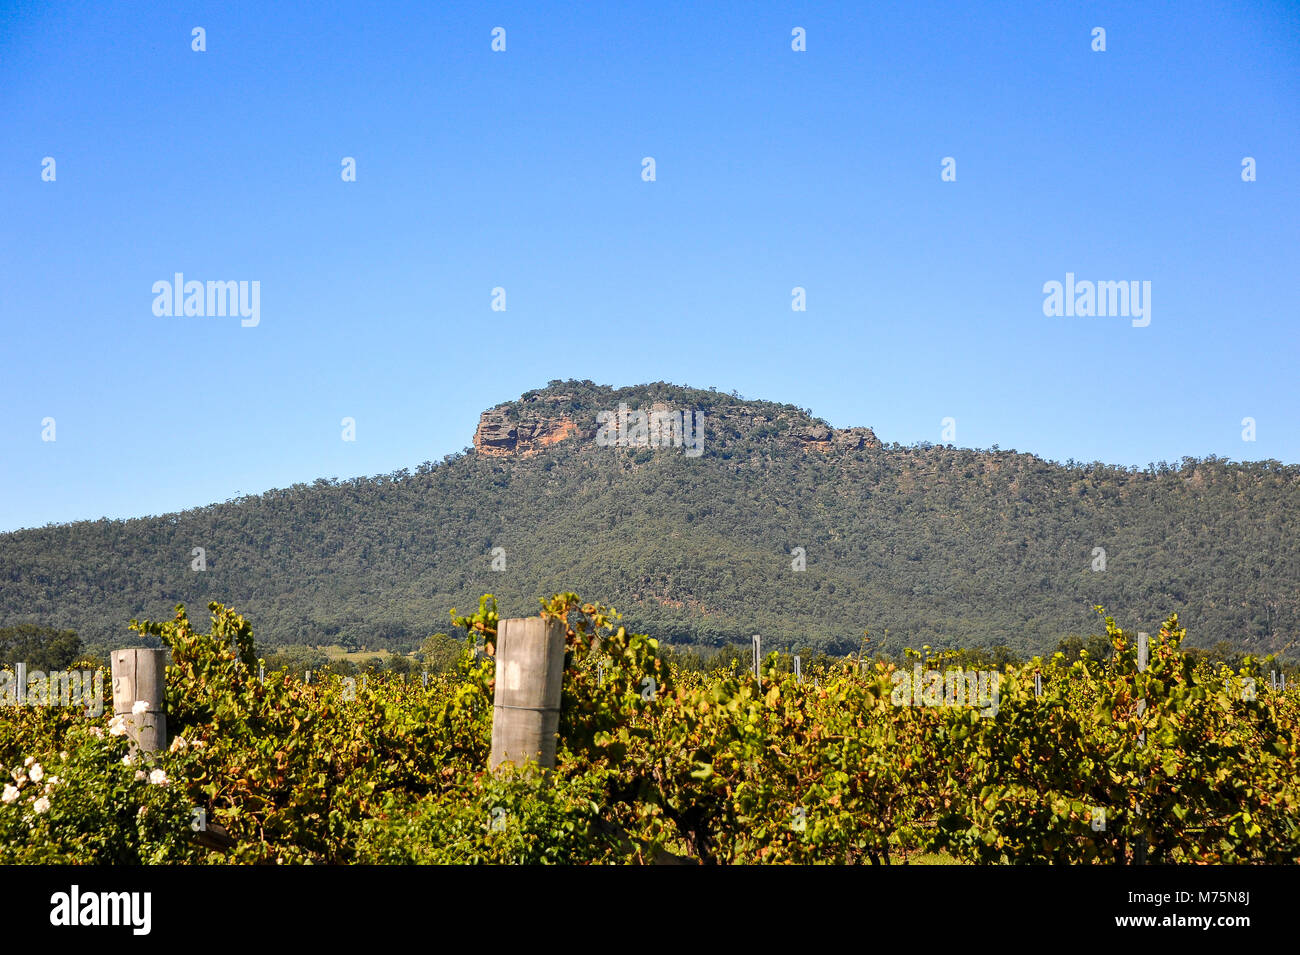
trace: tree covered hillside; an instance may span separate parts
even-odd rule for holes
[[[91,651],[134,640],[124,626],[132,617],[166,618],[175,604],[234,603],[259,622],[259,643],[409,648],[449,624],[448,607],[470,608],[485,591],[497,595],[503,615],[532,615],[543,594],[575,588],[618,608],[634,628],[673,641],[717,644],[761,633],[768,648],[857,650],[869,628],[872,651],[895,652],[904,646],[1007,645],[1019,651],[1053,650],[1062,636],[1098,631],[1097,605],[1138,630],[1178,611],[1193,646],[1228,641],[1252,652],[1283,651],[1300,633],[1299,468],[1271,462],[1241,464],[1212,458],[1138,471],[1098,464],[1062,466],[1023,453],[881,445],[867,428],[837,430],[797,408],[660,383],[619,390],[573,381],[555,383],[484,413],[472,451],[394,474],[343,481],[324,480],[161,517],[81,522],[0,534],[0,627],[28,623],[76,631]],[[616,411],[621,401],[631,409],[684,409],[704,414],[704,454],[692,458],[679,447],[612,447],[596,442],[598,411]],[[194,548],[202,547],[207,570],[192,570]],[[806,570],[792,569],[802,547]]]

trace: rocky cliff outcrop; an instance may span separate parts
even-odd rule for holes
[[[597,431],[596,412],[576,414],[546,405],[563,404],[568,395],[548,396],[538,399],[505,405],[483,412],[473,439],[475,452],[489,456],[530,456],[570,438],[594,440]],[[880,442],[869,427],[837,429],[797,416],[780,415],[775,417],[742,409],[715,409],[703,414],[705,448],[727,446],[734,438],[757,435],[774,439],[781,445],[822,453],[849,452],[880,447]],[[669,403],[653,402],[640,409],[653,413],[680,410]]]
[[[806,450],[815,450],[823,452],[842,451],[856,451],[880,446],[880,443],[870,428],[860,427],[837,430],[824,425],[815,423],[791,428],[788,433],[791,439]]]
[[[579,434],[578,424],[568,414],[552,418],[540,416],[527,416],[516,422],[505,412],[493,410],[482,413],[472,444],[478,453],[491,456],[530,455],[538,453],[545,448]]]

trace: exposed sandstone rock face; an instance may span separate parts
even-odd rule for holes
[[[856,451],[880,446],[880,443],[870,428],[859,427],[837,430],[818,424],[812,424],[790,429],[789,434],[804,450],[816,450],[824,452],[839,451]]]
[[[533,446],[539,449],[552,445],[578,434],[577,423],[567,416],[552,422],[540,422],[532,428],[530,440]]]
[[[480,422],[473,439],[473,445],[477,452],[490,455],[507,455],[512,453],[517,445],[517,430],[502,413],[488,411],[481,415]]]
[[[790,434],[794,439],[805,444],[820,444],[829,443],[833,432],[829,427],[815,424],[790,429]]]
[[[597,429],[594,411],[577,417],[553,405],[572,401],[568,394],[535,394],[512,405],[502,406],[483,412],[473,440],[476,452],[490,456],[529,456],[569,439],[594,439]],[[708,411],[703,418],[705,448],[724,446],[736,436],[755,433],[774,435],[773,426],[789,420],[791,426],[774,439],[785,446],[824,453],[852,452],[881,447],[880,442],[870,428],[860,427],[837,430],[798,415],[780,414],[776,418],[746,409]],[[640,409],[650,413],[694,410],[659,401]]]
[[[881,443],[870,428],[864,427],[855,427],[834,432],[832,442],[836,450],[859,450],[870,448],[880,447]]]
[[[529,455],[538,453],[542,449],[579,434],[579,428],[574,420],[566,415],[555,418],[527,417],[514,424],[504,412],[488,411],[482,414],[473,441],[476,452],[490,456]]]

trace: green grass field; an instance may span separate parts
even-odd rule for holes
[[[394,655],[392,651],[385,649],[366,649],[354,651],[350,651],[338,644],[316,648],[326,653],[331,661],[347,660],[355,664],[362,664],[377,657],[385,663]]]

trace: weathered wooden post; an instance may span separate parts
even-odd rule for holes
[[[1138,652],[1137,666],[1139,672],[1144,672],[1148,667],[1149,644],[1149,634],[1139,631],[1137,648]],[[1136,703],[1137,714],[1140,718],[1144,716],[1146,709],[1146,698],[1141,698]],[[1145,746],[1145,730],[1139,732],[1139,745]]]
[[[133,748],[145,752],[155,752],[166,748],[167,736],[165,708],[165,671],[169,653],[168,649],[118,649],[112,653],[111,665],[114,714],[122,719]],[[137,700],[144,703],[143,712],[135,713]]]
[[[802,683],[801,658],[799,655],[794,655],[794,674],[798,683]]]
[[[1139,632],[1137,650],[1137,666],[1139,672],[1145,672],[1148,666],[1149,646],[1149,635],[1145,632]],[[1147,847],[1145,838],[1139,834],[1135,841],[1134,862],[1139,865],[1145,865],[1147,861]],[[1140,698],[1137,702],[1136,708],[1139,718],[1143,718],[1146,711],[1146,698]],[[1139,732],[1138,744],[1140,748],[1145,746],[1145,729]],[[1142,807],[1140,803],[1135,807],[1135,811],[1138,816],[1143,815]]]
[[[753,671],[758,683],[760,690],[762,686],[761,661],[761,638],[758,634],[752,636],[753,648]]]
[[[561,619],[538,617],[499,620],[495,652],[495,676],[494,707],[489,770],[507,761],[519,765],[532,761],[545,768],[554,768],[566,647],[566,626]]]

